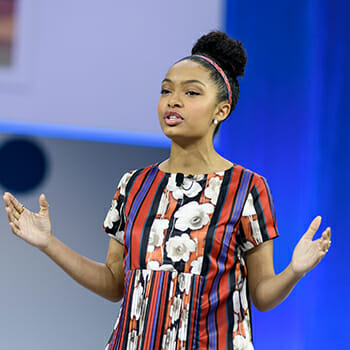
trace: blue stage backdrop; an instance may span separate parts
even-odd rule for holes
[[[346,87],[350,79],[350,6],[348,1],[319,0],[273,1],[227,1],[226,26],[228,34],[241,40],[248,53],[248,62],[245,76],[241,81],[241,96],[236,110],[223,126],[218,144],[219,151],[229,158],[265,176],[269,181],[276,207],[278,224],[281,237],[275,240],[275,259],[277,272],[281,271],[290,261],[294,246],[305,230],[313,217],[320,214],[323,218],[322,228],[331,225],[333,231],[332,248],[319,266],[302,280],[287,300],[274,310],[267,313],[253,312],[255,348],[259,350],[286,349],[348,349],[347,332],[349,323],[349,281],[347,247],[346,239],[350,225],[349,187],[346,182],[350,177],[350,106],[350,90]]]

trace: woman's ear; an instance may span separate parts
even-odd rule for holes
[[[231,106],[227,101],[223,101],[219,103],[216,109],[215,118],[219,122],[221,122],[227,118],[231,110]]]

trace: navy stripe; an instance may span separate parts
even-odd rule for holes
[[[253,186],[251,193],[254,201],[254,207],[256,211],[258,219],[260,229],[262,237],[262,240],[265,241],[269,239],[270,238],[267,229],[266,222],[263,209],[260,200],[258,191],[256,185]]]

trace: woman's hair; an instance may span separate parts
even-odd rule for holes
[[[199,38],[199,39],[192,48],[192,55],[200,55],[205,56],[212,60],[223,70],[227,77],[232,91],[232,102],[229,116],[234,109],[237,103],[239,95],[239,85],[237,77],[244,75],[244,70],[247,60],[246,53],[242,46],[242,43],[238,40],[229,38],[224,32],[218,31],[213,31]],[[211,63],[200,57],[196,56],[189,56],[180,60],[191,60],[199,63],[207,69],[210,73],[210,77],[214,82],[217,85],[218,91],[217,97],[218,103],[229,99],[227,86],[222,76],[216,68]],[[216,128],[214,136],[218,130],[220,123]]]

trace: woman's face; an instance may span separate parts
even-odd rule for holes
[[[177,63],[171,67],[161,85],[161,94],[158,105],[158,114],[161,127],[165,135],[175,141],[191,142],[200,139],[212,141],[213,134],[215,127],[213,123],[214,118],[221,120],[217,115],[219,106],[217,103],[217,88],[214,82],[210,78],[209,73],[203,66],[196,62],[189,60],[185,60]]]

